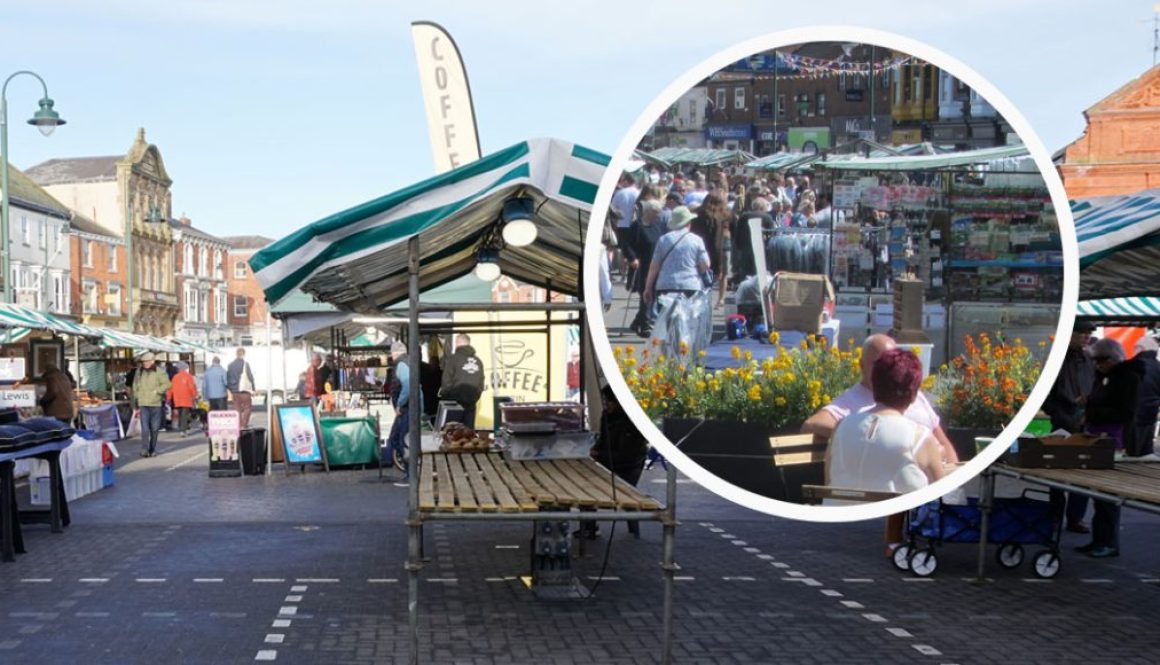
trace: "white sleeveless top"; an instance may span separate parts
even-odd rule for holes
[[[866,490],[905,493],[928,486],[928,479],[915,460],[919,448],[930,433],[929,429],[902,416],[886,415],[865,412],[851,415],[841,420],[830,442],[830,486],[835,487]]]

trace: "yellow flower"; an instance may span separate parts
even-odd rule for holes
[[[739,346],[734,345],[731,350],[732,357],[736,360],[740,359],[741,353]]]
[[[704,349],[698,351],[698,357],[703,358],[705,357],[707,353]]]
[[[751,351],[747,349],[744,353],[745,360],[748,361],[752,361],[753,359],[753,355]]]
[[[689,352],[689,346],[687,342],[683,340],[679,344],[679,354],[684,355]]]
[[[778,331],[774,331],[769,334],[769,342],[774,345],[778,344],[780,340],[780,335]]]
[[[782,407],[786,406],[787,402],[785,397],[779,395],[775,398],[774,402],[775,406]]]
[[[800,343],[800,348],[803,350],[808,350],[809,346],[808,342],[806,339],[802,339]]]
[[[635,350],[634,347],[630,346],[626,346],[625,345],[624,350],[626,354],[631,355],[633,354]]]
[[[648,409],[650,405],[650,401],[646,398],[639,399],[639,403],[642,409]]]
[[[748,392],[748,399],[755,402],[760,401],[761,397],[761,389],[760,385],[754,384]]]
[[[681,364],[680,366],[679,364],[679,371],[683,374],[687,372],[687,369],[685,364]]]
[[[921,356],[921,349],[919,346],[915,345],[910,348],[912,353],[916,356]]]
[[[635,358],[630,357],[624,360],[624,366],[627,368],[631,368],[635,366],[637,362]]]
[[[699,380],[695,383],[695,387],[698,392],[703,392],[707,389],[707,384],[704,380]]]
[[[826,394],[822,395],[822,401],[828,404],[833,401],[832,400],[830,395],[829,394]]]
[[[613,351],[614,357],[619,359],[623,353],[623,349],[620,347],[613,347]]]

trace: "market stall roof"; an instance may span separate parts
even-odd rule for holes
[[[1151,189],[1124,196],[1102,197],[1073,202],[1072,207],[1075,222],[1081,266],[1080,300],[1090,300],[1154,295],[1158,292],[1157,279],[1160,274],[1160,189]]]
[[[809,154],[802,153],[782,152],[773,154],[747,162],[745,167],[754,169],[776,171],[785,171],[801,168],[822,158],[822,154],[817,153]]]
[[[714,166],[722,164],[743,164],[754,160],[756,156],[746,151],[702,148],[695,148],[666,147],[657,149],[647,155],[652,159],[669,165],[676,164],[690,164],[696,166]]]
[[[45,330],[58,333],[88,337],[101,337],[101,331],[81,323],[75,322],[43,312],[12,303],[0,303],[0,327],[7,328],[27,328],[37,330]]]
[[[994,160],[1029,155],[1028,149],[1022,145],[1013,145],[931,155],[903,155],[865,158],[855,157],[822,161],[814,164],[815,168],[827,168],[835,170],[883,171],[915,171],[950,168],[982,163]]]
[[[126,331],[107,329],[102,329],[101,346],[105,348],[123,348],[141,351],[149,351],[169,353],[187,353],[186,347],[151,336],[132,333]]]
[[[249,262],[270,303],[278,303],[297,288],[340,309],[372,314],[407,298],[408,240],[418,235],[420,250],[420,286],[425,291],[471,273],[475,266],[477,253],[485,237],[495,231],[504,201],[517,196],[530,196],[535,202],[536,241],[525,247],[504,247],[497,258],[502,272],[523,282],[579,296],[579,263],[582,255],[583,231],[600,179],[610,159],[604,154],[560,140],[536,139],[525,141],[429,179],[315,222],[256,253]]]
[[[172,343],[185,348],[190,352],[201,352],[213,354],[219,353],[219,350],[198,342],[176,337],[170,337],[161,341]]]
[[[1140,323],[1160,321],[1160,297],[1126,297],[1108,299],[1080,301],[1078,304],[1077,317],[1109,323]]]

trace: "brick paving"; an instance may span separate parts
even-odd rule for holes
[[[29,553],[0,569],[0,662],[91,663],[387,663],[407,661],[405,489],[378,480],[378,470],[275,474],[259,478],[208,478],[199,442],[164,439],[161,456],[143,460],[126,444],[115,486],[72,503],[73,525],[60,535],[39,526],[25,527]],[[721,500],[690,482],[680,487],[675,624],[677,661],[691,663],[1029,663],[1079,661],[1094,663],[1155,663],[1160,640],[1154,627],[1160,604],[1160,519],[1125,511],[1122,558],[1095,562],[1069,552],[1083,537],[1068,537],[1061,575],[1050,582],[1033,581],[1027,566],[1010,572],[988,562],[989,583],[973,584],[975,547],[950,544],[939,551],[939,569],[929,581],[916,581],[881,559],[881,524],[817,525],[769,518]],[[660,656],[660,527],[644,524],[640,541],[615,528],[606,578],[587,601],[538,601],[518,580],[527,570],[529,526],[509,523],[428,523],[420,602],[423,663],[654,663]],[[610,526],[575,562],[577,575],[590,586],[600,571]],[[647,471],[641,487],[663,494],[663,472]]]

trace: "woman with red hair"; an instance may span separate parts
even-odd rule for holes
[[[905,412],[917,397],[922,380],[921,362],[910,350],[895,348],[882,353],[872,367],[871,384],[875,405],[867,410],[844,418],[836,429],[827,452],[827,484],[834,487],[872,491],[904,493],[919,489],[939,479],[943,474],[941,449],[931,430],[905,417]]]

